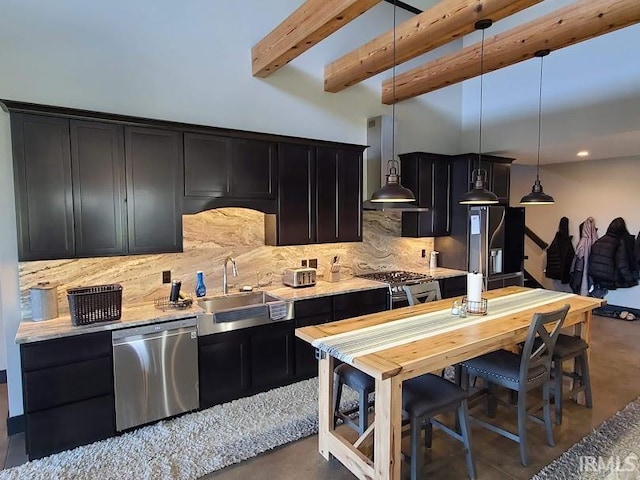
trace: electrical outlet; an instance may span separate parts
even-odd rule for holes
[[[308,264],[310,268],[317,268],[318,264],[318,262],[317,258],[313,258],[308,260]]]
[[[301,259],[301,266],[303,267],[307,267],[307,259],[303,259],[302,261]]]
[[[426,258],[426,249],[422,249],[421,252],[421,256],[422,258]]]
[[[162,271],[162,284],[171,283],[171,271],[169,270],[167,271]]]

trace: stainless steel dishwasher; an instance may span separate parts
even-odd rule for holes
[[[116,430],[120,431],[199,408],[199,403],[196,317],[139,327],[117,330],[112,332],[115,398]]]

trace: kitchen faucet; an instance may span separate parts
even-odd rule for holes
[[[228,286],[227,271],[227,267],[229,260],[232,264],[232,272],[234,277],[237,277],[238,272],[235,259],[231,256],[227,256],[224,261],[223,278],[223,294],[226,295],[228,294]]]

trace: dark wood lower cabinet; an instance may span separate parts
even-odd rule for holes
[[[115,425],[114,400],[113,395],[107,395],[65,405],[33,413],[27,414],[26,448],[30,460],[41,458],[48,455],[72,448],[108,438],[116,434]]]
[[[456,277],[452,277],[441,279],[439,280],[440,284],[441,294],[442,298],[450,298],[459,296],[466,295],[466,276],[458,276]]]
[[[294,378],[294,326],[292,321],[288,321],[251,329],[250,336],[251,376],[251,384],[253,392],[283,385]]]
[[[245,396],[249,391],[248,340],[244,330],[233,332],[227,332],[205,336],[199,338],[199,373],[200,407],[205,408]]]
[[[111,332],[99,332],[21,345],[21,359],[23,371],[23,396],[26,425],[26,449],[30,460],[107,438],[116,435],[113,381],[113,366],[111,348]]]

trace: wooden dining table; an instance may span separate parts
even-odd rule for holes
[[[451,314],[452,303],[462,298],[453,298],[356,317],[340,321],[295,329],[297,337],[315,346],[319,352],[319,452],[325,459],[336,458],[359,479],[400,479],[402,422],[402,383],[411,378],[431,372],[437,372],[448,366],[498,349],[512,347],[525,339],[534,313],[555,310],[569,303],[570,309],[563,325],[588,342],[592,310],[604,303],[601,299],[537,289],[511,286],[482,293],[489,303],[486,316],[470,315],[461,319]],[[350,441],[334,429],[333,378],[336,357],[375,378],[375,419],[366,431],[355,442]],[[348,349],[359,344],[358,351]],[[421,330],[423,324],[433,326]],[[387,333],[392,328],[396,333]]]

